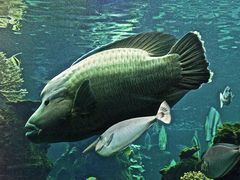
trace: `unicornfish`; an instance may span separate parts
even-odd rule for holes
[[[220,143],[213,146],[209,149],[207,150],[202,159],[201,170],[207,177],[212,178],[219,178],[224,176],[230,171],[231,171],[234,166],[239,162],[240,158],[240,147],[236,145],[232,144],[224,143]]]
[[[166,102],[165,100],[164,102],[162,102],[156,115],[155,116],[139,117],[126,120],[118,123],[112,126],[108,129],[96,140],[86,148],[83,152],[84,153],[94,148],[97,153],[98,154],[102,156],[107,157],[112,155],[126,148],[127,147],[138,138],[150,127],[158,120],[168,124],[172,121],[171,120],[170,108]]]

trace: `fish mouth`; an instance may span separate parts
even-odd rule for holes
[[[25,127],[26,131],[25,136],[28,137],[38,136],[42,131],[43,130],[39,128],[35,125],[30,123],[26,123]]]

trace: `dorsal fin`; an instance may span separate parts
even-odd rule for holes
[[[239,146],[234,144],[226,143],[217,143],[216,145],[224,146],[232,149],[239,149]]]
[[[148,33],[143,33],[131,36],[108,44],[97,48],[93,50],[82,56],[78,59],[71,65],[73,65],[90,56],[94,54],[105,50],[117,48],[131,48],[142,49],[148,52],[150,56],[162,56],[167,54],[170,50],[173,45],[176,41],[176,40],[175,36],[168,34],[157,32],[146,32]]]

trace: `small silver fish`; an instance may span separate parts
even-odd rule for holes
[[[129,119],[118,123],[112,126],[108,129],[96,140],[86,148],[83,152],[84,153],[94,148],[97,153],[102,156],[107,157],[112,155],[124,149],[142,135],[152,124],[158,120],[159,120],[167,124],[171,123],[171,119],[170,108],[166,101],[165,101],[163,102],[162,102],[156,115],[157,116],[152,116],[140,117]]]
[[[224,143],[220,143],[218,144],[213,146],[204,154],[203,159],[201,166],[201,170],[207,177],[212,178],[217,178],[225,176],[228,172],[232,170],[232,169],[238,162],[240,158],[240,150],[239,146],[232,144]]]
[[[228,86],[226,86],[226,87],[223,92],[224,93],[220,93],[220,105],[221,109],[225,104],[225,106],[230,104],[231,103],[234,96],[232,92],[232,89]]]

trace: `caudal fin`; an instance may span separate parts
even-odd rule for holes
[[[205,54],[205,50],[203,44],[203,42],[199,33],[195,31],[194,32],[190,32],[185,35],[185,36],[175,43],[175,44],[171,49],[168,54],[177,54],[181,57],[179,57],[180,65],[182,69],[181,74],[182,77],[178,85],[179,88],[187,90],[196,89],[200,87],[202,83],[210,82],[211,80],[211,75],[213,75],[214,74],[210,72],[208,68],[209,63],[206,60]]]
[[[170,108],[166,101],[163,101],[160,106],[156,116],[156,119],[161,121],[167,124],[170,124],[171,123],[171,119]]]

